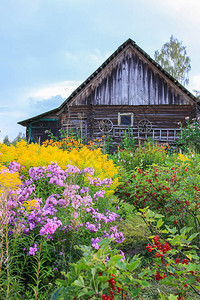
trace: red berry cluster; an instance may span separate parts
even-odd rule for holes
[[[116,275],[112,274],[112,278],[108,280],[110,281],[108,281],[109,283],[109,294],[111,295],[107,295],[103,294],[102,297],[102,299],[107,300],[114,300],[114,292],[112,291],[116,291],[116,289],[119,294],[122,290],[122,288],[114,286],[116,285],[115,278],[114,280],[115,276]]]
[[[165,273],[162,277],[158,271],[156,273],[156,277],[155,275],[157,281],[161,280],[166,277]]]
[[[184,300],[184,298],[180,296],[182,295],[179,293],[175,293],[175,295],[178,295],[178,300]]]
[[[167,243],[162,245],[160,242],[160,238],[157,234],[153,239],[155,244],[152,246],[148,244],[146,247],[147,248],[149,253],[154,250],[157,249],[161,251],[163,253],[157,252],[155,252],[155,258],[157,257],[161,257],[161,259],[166,252],[171,250],[171,248],[168,242],[165,242]]]

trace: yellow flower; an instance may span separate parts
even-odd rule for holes
[[[178,159],[182,161],[182,162],[189,161],[191,160],[189,159],[184,155],[180,153],[179,152]]]
[[[49,146],[34,144],[35,143],[28,144],[24,141],[20,141],[16,146],[11,146],[9,147],[3,144],[0,144],[0,163],[6,165],[10,162],[15,161],[25,167],[22,172],[26,176],[30,167],[46,166],[52,162],[56,162],[64,171],[67,164],[76,165],[78,168],[83,169],[89,167],[93,167],[95,171],[94,177],[100,177],[102,181],[105,178],[110,178],[113,180],[113,184],[111,186],[108,190],[113,191],[118,184],[117,173],[118,175],[118,168],[114,164],[112,160],[108,160],[107,155],[102,154],[101,149],[99,148],[93,150],[86,146],[81,144],[81,147],[73,146],[72,147],[72,143],[68,143],[67,150],[63,150],[58,146],[47,145]]]
[[[23,204],[26,209],[29,210],[33,209],[37,209],[38,205],[38,201],[34,199],[33,200],[29,200],[24,202]]]

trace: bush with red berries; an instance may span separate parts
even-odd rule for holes
[[[160,213],[165,216],[168,223],[176,225],[178,229],[186,225],[194,227],[194,232],[200,231],[200,173],[199,166],[197,166],[195,171],[191,165],[175,165],[174,167],[160,166],[155,165],[146,170],[139,168],[128,174],[125,180],[118,187],[116,193],[121,203],[126,202],[131,204],[138,210],[147,207],[156,212]]]

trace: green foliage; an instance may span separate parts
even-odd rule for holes
[[[152,257],[153,262],[151,265],[151,277],[164,285],[168,286],[176,291],[174,295],[170,295],[169,299],[177,299],[173,297],[178,295],[178,299],[183,299],[182,297],[188,297],[184,299],[189,299],[192,292],[193,296],[191,299],[200,294],[200,256],[199,249],[194,242],[195,237],[200,233],[192,234],[190,233],[192,228],[182,227],[179,233],[176,227],[170,227],[166,225],[162,215],[156,213],[146,208],[139,211],[139,214],[147,223],[154,234],[148,238],[149,242],[147,246],[148,252]],[[165,299],[165,297],[161,297],[161,299]]]
[[[152,235],[147,238],[148,243],[146,247],[152,262],[148,267],[141,267],[141,258],[137,255],[130,260],[122,260],[122,257],[117,250],[111,248],[108,239],[99,243],[100,248],[97,251],[90,247],[82,246],[83,256],[77,263],[73,263],[68,273],[63,273],[65,279],[61,280],[57,280],[57,289],[52,296],[52,300],[75,299],[141,299],[148,296],[147,290],[151,289],[151,285],[156,283],[159,292],[152,294],[153,299],[158,299],[158,294],[160,295],[159,299],[184,299],[197,299],[200,289],[199,281],[200,275],[200,261],[198,247],[193,243],[196,235],[190,234],[191,228],[185,227],[179,231],[174,227],[170,227],[166,225],[162,215],[145,208],[139,211],[138,216],[144,220],[151,230]],[[164,287],[168,287],[167,293]]]
[[[171,34],[170,41],[164,44],[160,52],[159,51],[155,51],[155,61],[161,65],[167,72],[177,80],[184,85],[188,85],[189,83],[189,79],[188,74],[191,69],[191,65],[190,64],[191,60],[187,55],[186,47],[182,45],[182,42],[179,42],[177,38],[174,38]]]
[[[177,142],[180,148],[184,151],[192,150],[198,153],[200,153],[200,122],[195,119],[193,119],[192,122],[190,120],[186,120],[186,124],[185,127],[182,123],[180,124],[181,132],[179,140]]]
[[[145,169],[152,165],[153,164],[160,164],[158,165],[164,164],[168,158],[169,154],[166,150],[170,149],[169,145],[161,145],[156,143],[152,141],[146,141],[145,140],[144,145],[139,144],[136,148],[130,148],[123,150],[118,151],[118,152],[111,155],[111,157],[116,164],[126,169],[126,171],[131,171],[138,167]]]
[[[133,138],[133,137],[132,133],[131,128],[127,128],[129,129],[124,130],[124,136],[121,140],[119,145],[119,149],[126,150],[128,151],[129,150],[131,151],[135,149],[136,147],[136,142]]]
[[[177,158],[177,163],[174,167],[162,166],[157,166],[155,165],[145,170],[139,168],[129,174],[118,188],[116,193],[121,201],[125,201],[133,205],[138,210],[147,206],[151,209],[164,215],[168,223],[174,224],[179,228],[185,225],[194,227],[195,232],[200,231],[200,184],[199,186],[200,178],[200,170],[199,165],[194,166],[194,164],[188,160],[183,162]]]
[[[96,251],[90,247],[81,247],[84,256],[76,263],[71,264],[70,271],[66,274],[64,274],[66,280],[58,280],[57,283],[59,289],[53,294],[52,299],[74,299],[75,296],[78,299],[105,299],[105,296],[110,296],[110,299],[121,299],[121,297],[129,297],[130,295],[136,297],[140,292],[142,286],[149,286],[145,278],[135,278],[134,274],[139,270],[140,264],[140,258],[136,256],[129,262],[123,259],[122,255],[116,249],[111,249],[109,240],[105,240],[99,243],[100,248]]]

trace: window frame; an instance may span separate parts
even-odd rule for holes
[[[133,126],[134,116],[134,114],[132,113],[118,113],[118,126]],[[131,124],[127,125],[122,125],[121,122],[121,116],[131,116]]]

